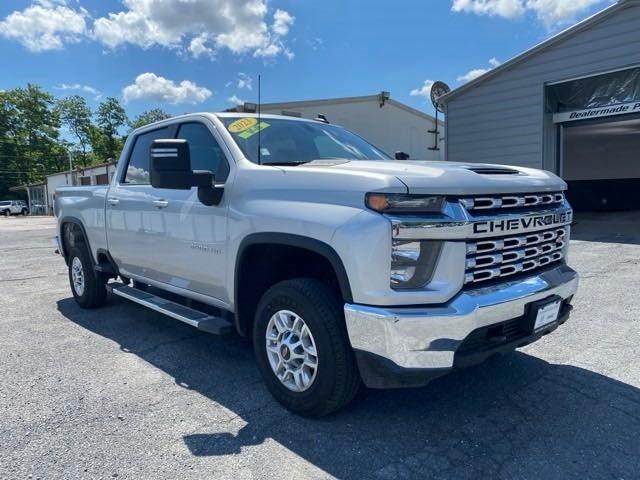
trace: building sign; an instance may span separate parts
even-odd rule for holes
[[[630,102],[621,104],[604,107],[599,107],[581,110],[557,113],[553,115],[553,119],[554,123],[559,123],[605,117],[625,114],[640,113],[640,102]]]

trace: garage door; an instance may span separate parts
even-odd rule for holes
[[[562,126],[562,150],[561,175],[569,185],[569,199],[577,210],[615,210],[640,209],[640,116],[633,118],[625,116],[623,120],[617,119],[570,123]]]

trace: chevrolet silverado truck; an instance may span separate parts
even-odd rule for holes
[[[104,304],[109,292],[213,334],[235,333],[252,339],[257,366],[271,394],[287,408],[302,415],[321,416],[341,408],[353,398],[361,384],[375,388],[423,386],[436,377],[536,341],[567,321],[578,284],[577,273],[567,265],[572,210],[565,197],[566,183],[552,173],[535,169],[472,163],[397,161],[356,134],[324,121],[241,113],[203,113],[172,118],[136,130],[128,137],[110,185],[58,188],[55,203],[59,249],[67,264],[71,290],[79,306],[90,309]]]

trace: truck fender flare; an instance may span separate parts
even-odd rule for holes
[[[249,247],[256,244],[274,244],[291,246],[309,250],[322,256],[327,259],[336,274],[341,294],[345,302],[352,303],[353,299],[349,281],[344,265],[339,255],[331,246],[324,242],[308,237],[292,234],[272,232],[265,232],[251,234],[244,238],[240,244],[236,257],[234,276],[234,303],[237,309],[238,303],[239,281],[239,268],[244,255],[245,250]]]
[[[96,252],[99,261],[101,255],[106,258],[107,264],[98,264],[91,248],[86,230],[81,220],[76,217],[67,216],[60,220],[60,225],[64,225],[67,223],[72,223],[78,226],[81,230],[86,244],[89,251],[89,256],[93,269],[99,272],[105,272],[112,273],[119,275],[116,262],[113,259],[109,251],[99,247]],[[63,250],[62,253],[66,263],[68,253],[65,248],[64,236],[61,240],[61,246]],[[61,236],[63,233],[61,229]]]
[[[67,261],[68,254],[67,247],[64,236],[64,225],[70,223],[74,224],[81,229],[84,240],[87,245],[90,254],[89,256],[94,267],[95,267],[95,261],[89,242],[89,238],[86,231],[84,225],[81,220],[76,217],[68,216],[64,216],[59,222],[61,226],[60,233],[61,237],[60,240],[62,251],[63,258]]]

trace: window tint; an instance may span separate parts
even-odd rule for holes
[[[138,135],[135,141],[130,157],[124,182],[130,184],[150,184],[149,173],[149,150],[151,145],[154,140],[164,138],[170,138],[169,128],[165,127]]]
[[[191,165],[193,170],[206,170],[210,171],[214,174],[216,182],[220,182],[226,180],[229,172],[229,167],[223,152],[218,143],[213,136],[208,128],[203,123],[185,123],[180,126],[177,138],[187,140],[189,144],[190,150]]]

